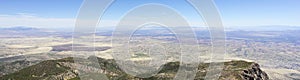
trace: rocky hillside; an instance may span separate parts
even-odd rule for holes
[[[13,73],[0,77],[0,80],[81,80],[78,76],[78,70],[75,70],[75,67],[80,67],[80,71],[87,72],[91,72],[96,74],[83,76],[80,77],[85,79],[84,80],[88,78],[92,78],[99,77],[99,73],[104,73],[111,80],[166,80],[173,79],[179,67],[179,62],[170,62],[164,65],[161,70],[157,75],[147,78],[139,78],[129,75],[124,72],[119,68],[114,60],[108,59],[110,60],[99,58],[97,58],[99,63],[101,67],[101,71],[99,68],[93,67],[93,65],[85,66],[87,65],[82,65],[79,63],[74,63],[73,58],[63,58],[65,59],[53,60],[49,60],[41,62],[37,64],[20,70],[14,73]],[[268,76],[265,72],[261,70],[258,64],[252,62],[240,61],[231,61],[229,62],[225,62],[224,65],[224,69],[219,79],[220,80],[269,80]],[[198,80],[203,80],[204,77],[206,73],[209,63],[203,63],[198,66],[199,71],[198,71],[195,79]],[[88,58],[87,60],[83,60],[82,62],[89,62]]]

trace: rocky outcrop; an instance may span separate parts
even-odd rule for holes
[[[42,80],[68,80],[76,77],[77,75],[74,73],[70,71],[67,71],[67,72],[56,75],[52,75]]]
[[[244,80],[269,80],[269,78],[267,74],[263,71],[261,70],[259,65],[257,63],[253,63],[249,69],[243,70],[243,73],[241,75]]]
[[[74,63],[73,58],[64,58],[66,59],[52,60],[44,61],[38,64],[28,67],[16,72],[11,74],[5,75],[2,77],[0,77],[0,80],[25,80],[23,79],[30,80],[70,80],[68,79],[74,80],[78,80],[80,79],[78,75],[78,73],[83,73],[83,77],[84,76],[88,78],[95,77],[95,75],[99,77],[98,73],[103,74],[105,74],[109,79],[114,80],[170,80],[174,78],[179,68],[180,64],[179,62],[170,62],[162,66],[162,70],[158,72],[158,74],[148,78],[140,78],[130,75],[127,74],[120,69],[117,65],[115,61],[111,59],[107,59],[97,58],[101,69],[94,67],[96,66],[88,65],[83,65],[79,63]],[[265,72],[260,69],[259,65],[253,62],[239,61],[231,61],[227,62],[224,62],[224,67],[219,79],[220,80],[269,80],[268,76]],[[198,69],[199,69],[196,75],[195,80],[204,80],[204,78],[208,70],[208,67],[210,63],[200,63]],[[97,73],[93,75],[84,75],[85,71],[87,73]],[[84,63],[90,63],[88,58],[87,60],[83,60]]]

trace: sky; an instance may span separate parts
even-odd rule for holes
[[[77,14],[82,4],[83,0],[0,0],[0,27],[28,26],[32,27],[51,28],[74,27],[76,19]],[[254,26],[277,25],[300,26],[300,4],[300,0],[214,0],[217,7],[220,13],[221,18],[224,26],[234,27],[235,26]],[[148,3],[157,3],[166,5],[175,10],[183,16],[189,22],[191,26],[206,26],[203,22],[202,18],[187,1],[183,0],[116,0],[108,9],[103,16],[101,23],[100,21],[101,26],[113,26],[129,11],[137,6]]]

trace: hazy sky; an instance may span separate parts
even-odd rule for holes
[[[55,27],[55,28],[62,27],[72,27],[74,26],[77,13],[83,1],[81,0],[0,0],[0,27],[24,26],[41,27],[48,27],[46,28]],[[218,8],[225,26],[251,26],[274,25],[279,25],[300,26],[300,4],[300,0],[215,0],[216,5]],[[183,0],[116,0],[109,9],[103,16],[103,22],[102,26],[110,26],[117,23],[120,18],[129,10],[139,5],[151,2],[152,3],[159,3],[167,5],[173,8],[185,17],[189,21],[192,26],[200,26],[204,25],[202,21],[201,16],[197,14],[193,7]]]

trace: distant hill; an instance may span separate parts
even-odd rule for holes
[[[0,28],[0,30],[5,30],[18,31],[22,31],[35,30],[40,30],[37,28],[30,27],[22,26],[16,26],[16,27],[2,28]]]
[[[81,71],[87,71],[85,72],[93,71],[100,72],[106,74],[110,80],[168,80],[173,79],[173,78],[177,71],[179,67],[179,62],[170,62],[166,64],[163,66],[161,71],[156,75],[149,78],[139,78],[126,74],[121,69],[117,67],[117,65],[115,61],[111,59],[106,59],[98,58],[99,63],[101,67],[102,71],[97,68],[90,66],[82,65],[75,63],[74,64],[73,58],[69,57],[70,58],[66,58],[57,60],[50,60],[44,61],[32,66],[23,69],[11,74],[5,75],[1,77],[0,76],[0,80],[80,80],[80,79],[77,72],[74,68],[74,66],[81,66]],[[258,64],[252,62],[240,61],[231,61],[229,62],[225,62],[224,65],[224,69],[221,75],[219,80],[269,80],[268,76],[265,72],[261,70]],[[195,80],[203,80],[204,77],[206,73],[209,63],[204,63],[200,64],[198,69],[200,69],[196,76]],[[88,76],[87,74],[86,78],[91,78],[94,77],[90,75]],[[95,74],[94,76],[95,78],[95,75],[99,77],[99,75]]]
[[[0,39],[1,37],[6,38],[12,38],[27,37],[44,37],[53,36],[62,37],[66,37],[68,38],[72,36],[71,33],[72,32],[66,32],[66,30],[64,31],[58,31],[50,29],[40,28],[31,27],[23,26],[15,26],[17,27],[12,27],[0,28]]]

